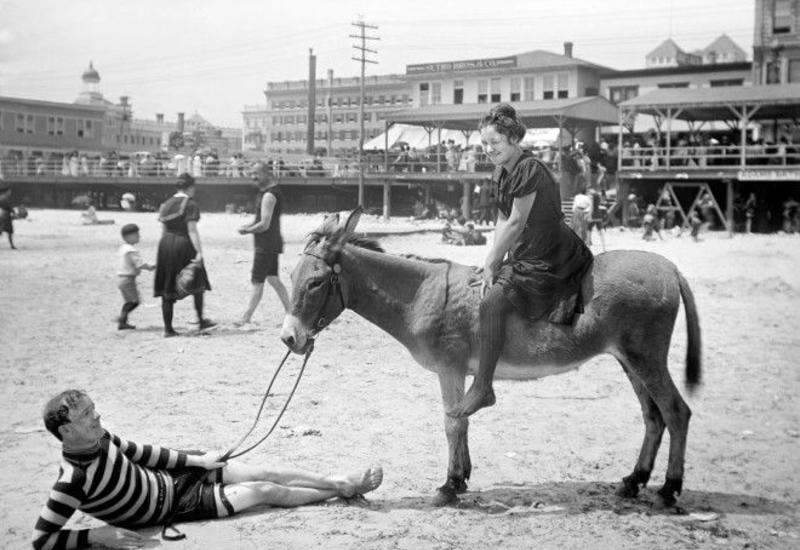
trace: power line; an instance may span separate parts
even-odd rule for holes
[[[359,29],[360,34],[356,35],[349,35],[351,38],[360,39],[360,44],[353,45],[353,48],[359,51],[359,57],[352,57],[353,60],[360,62],[360,94],[359,107],[360,113],[359,117],[360,121],[359,142],[359,173],[358,196],[358,204],[363,207],[364,203],[364,168],[363,155],[364,135],[365,131],[364,124],[365,77],[365,68],[367,63],[376,64],[379,62],[367,58],[367,53],[378,54],[377,50],[366,48],[367,40],[380,40],[379,37],[366,35],[367,29],[378,30],[378,26],[368,24],[362,18],[359,21],[351,24]]]

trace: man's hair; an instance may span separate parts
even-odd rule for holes
[[[267,164],[261,161],[254,164],[251,170],[252,177],[256,178],[259,186],[266,185],[270,184],[272,179],[271,172]]]
[[[70,422],[69,415],[69,409],[75,407],[81,398],[87,397],[86,391],[75,389],[71,389],[62,392],[50,399],[45,406],[43,410],[43,418],[45,426],[49,432],[53,434],[57,439],[62,440],[62,437],[59,431],[59,427]]]

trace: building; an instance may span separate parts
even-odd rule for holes
[[[800,0],[755,0],[755,15],[753,57],[753,84],[783,84],[800,82]]]
[[[243,113],[244,134],[243,149],[249,151],[261,151],[272,154],[304,153],[307,149],[309,87],[307,79],[298,81],[269,82],[264,92],[266,101],[265,105],[245,106]],[[315,126],[315,149],[324,149],[334,154],[343,154],[358,150],[360,124],[359,119],[360,77],[334,78],[329,74],[328,80],[318,79],[316,83]],[[365,77],[365,95],[364,114],[365,140],[379,135],[384,129],[384,113],[409,107],[412,103],[411,90],[402,75],[391,74]]]
[[[646,68],[663,67],[669,67],[689,65],[700,65],[703,61],[700,55],[684,52],[670,37],[646,55]]]
[[[722,34],[703,49],[687,52],[680,48],[670,37],[645,56],[645,68],[675,67],[701,65],[707,65],[743,62],[747,59],[747,53],[726,34]]]
[[[541,50],[536,50],[500,58],[466,60],[408,65],[406,71],[406,79],[413,91],[413,104],[418,107],[440,104],[470,104],[529,101],[571,98],[598,95],[600,72],[611,69],[572,56],[573,44],[565,41],[563,55]]]
[[[384,120],[387,113],[400,110],[431,105],[494,103],[570,98],[597,95],[599,90],[599,74],[610,69],[572,56],[572,42],[565,42],[563,55],[537,50],[500,58],[461,60],[407,65],[405,75],[370,76],[365,80],[365,141],[381,134],[385,129]],[[254,151],[263,151],[269,154],[304,153],[306,149],[308,106],[308,82],[302,81],[269,82],[265,91],[266,106],[246,106],[243,112],[244,126],[244,149]],[[329,78],[327,82],[319,79],[316,86],[315,148],[330,149],[334,155],[358,150],[360,82],[358,78]]]
[[[155,152],[168,149],[171,135],[178,131],[184,138],[184,143],[215,150],[222,154],[241,150],[241,131],[237,129],[218,128],[197,114],[193,115],[183,128],[183,114],[178,112],[178,120],[174,122],[166,121],[163,114],[157,114],[155,120],[134,119],[132,104],[127,96],[121,96],[118,103],[107,100],[100,91],[101,76],[91,62],[81,76],[82,89],[73,103],[66,103],[0,96],[0,159],[17,159],[14,165],[19,165],[19,159],[45,158],[60,162],[61,157],[75,151],[83,155],[96,156],[113,151],[124,155],[142,151]]]
[[[600,86],[601,94],[615,104],[643,95],[657,89],[670,88],[708,88],[724,86],[743,86],[752,84],[752,63],[745,61],[730,63],[703,64],[649,68],[617,71],[608,71],[601,73]]]
[[[9,157],[22,158],[34,155],[45,156],[58,152],[77,150],[93,153],[98,153],[104,149],[103,137],[106,121],[106,108],[101,106],[53,102],[0,96],[0,159]]]

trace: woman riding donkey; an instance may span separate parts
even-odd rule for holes
[[[527,130],[512,106],[501,103],[491,109],[479,125],[483,145],[488,157],[496,167],[494,177],[498,188],[497,203],[499,212],[492,245],[484,262],[480,310],[480,343],[479,368],[472,385],[462,401],[447,414],[454,417],[465,417],[496,402],[492,385],[495,369],[506,339],[506,320],[514,309],[529,320],[546,320],[553,323],[571,325],[576,314],[583,311],[580,290],[583,277],[591,268],[593,257],[586,245],[564,221],[558,184],[544,164],[519,146]]]

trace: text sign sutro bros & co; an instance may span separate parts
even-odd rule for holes
[[[416,74],[463,71],[500,69],[516,67],[517,63],[516,56],[508,57],[470,60],[446,62],[415,64],[406,66],[406,74],[411,75]]]

